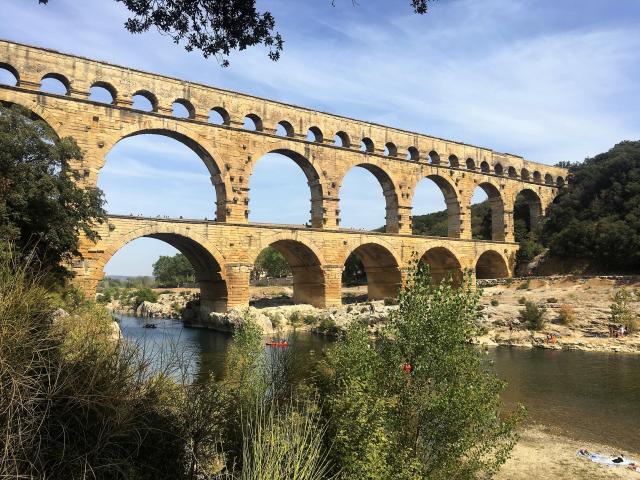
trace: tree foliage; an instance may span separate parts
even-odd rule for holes
[[[491,371],[479,351],[469,346],[468,341],[475,334],[479,295],[468,276],[461,288],[454,288],[449,281],[434,286],[426,269],[421,266],[413,271],[399,298],[399,306],[377,344],[371,344],[365,324],[355,322],[320,364],[317,379],[325,405],[332,459],[347,478],[376,479],[468,479],[489,477],[504,462],[516,439],[514,428],[521,414],[501,416],[499,395],[504,386]],[[410,371],[402,366],[409,365]]]
[[[103,222],[106,217],[102,192],[96,188],[80,188],[75,182],[81,177],[81,173],[71,167],[71,162],[82,160],[82,152],[72,138],[58,138],[53,130],[42,120],[33,118],[31,113],[22,107],[0,105],[0,241],[11,242],[24,252],[35,252],[44,267],[59,277],[68,276],[68,271],[60,264],[79,254],[79,237],[81,232],[90,239],[97,239],[96,225]]]
[[[640,141],[627,141],[616,145],[609,151],[587,159],[583,163],[570,165],[571,186],[561,192],[548,210],[542,233],[543,242],[550,248],[550,252],[554,257],[586,260],[595,269],[603,271],[636,272],[640,271]]]
[[[252,273],[252,278],[257,279],[262,277],[273,278],[279,278],[291,275],[291,269],[286,259],[282,254],[272,247],[267,247],[262,250],[256,259]]]
[[[195,281],[195,272],[189,260],[180,252],[173,256],[160,256],[157,261],[153,264],[153,275],[158,285],[162,287],[180,287],[186,284],[193,284]]]
[[[205,58],[213,56],[225,67],[229,65],[228,55],[235,50],[242,51],[249,47],[261,45],[267,48],[269,58],[275,61],[279,59],[285,43],[280,33],[275,30],[276,21],[271,12],[258,10],[255,0],[114,0],[118,3],[122,3],[133,15],[126,20],[124,27],[130,32],[136,34],[146,32],[153,28],[168,36],[177,44],[183,43],[187,51],[199,50]],[[411,6],[416,14],[426,14],[429,0],[411,0]],[[40,4],[48,4],[50,0],[38,0]],[[355,6],[357,1],[352,0]]]

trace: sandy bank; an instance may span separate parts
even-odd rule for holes
[[[640,474],[621,467],[610,467],[598,464],[576,456],[576,452],[581,448],[586,448],[590,451],[613,456],[622,453],[628,458],[640,461],[640,453],[621,451],[605,445],[577,441],[554,433],[546,427],[538,426],[532,426],[523,431],[520,441],[513,450],[510,458],[495,478],[499,480],[564,480],[587,479],[591,480],[620,479],[640,479]]]

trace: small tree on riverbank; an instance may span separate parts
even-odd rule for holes
[[[617,290],[613,297],[613,302],[610,306],[611,314],[611,321],[614,323],[623,325],[629,334],[638,331],[638,320],[637,315],[630,306],[633,298],[631,292],[625,288],[622,288]]]
[[[426,269],[419,267],[409,275],[408,283],[399,296],[399,309],[393,315],[379,342],[371,344],[365,324],[355,323],[328,353],[319,368],[318,386],[325,399],[325,411],[332,458],[347,478],[376,479],[404,479],[423,478],[471,479],[491,475],[504,463],[517,438],[514,428],[520,418],[519,413],[501,417],[499,394],[505,386],[491,371],[479,351],[467,344],[475,334],[479,294],[473,287],[468,275],[460,288],[454,288],[449,280],[434,286]]]
[[[546,309],[543,307],[539,307],[535,302],[529,301],[524,302],[525,309],[520,310],[520,319],[526,325],[529,330],[539,331],[543,329],[546,322]]]

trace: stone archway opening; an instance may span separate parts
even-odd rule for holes
[[[383,231],[387,233],[395,233],[399,232],[398,200],[395,185],[387,173],[380,167],[370,164],[358,164],[351,167],[342,180],[339,191],[340,203],[340,227],[370,231]]]
[[[453,286],[458,287],[461,285],[464,277],[462,268],[460,263],[454,254],[446,248],[442,247],[435,247],[430,249],[421,257],[420,262],[428,266],[431,277],[434,284],[438,285],[444,280],[450,278]]]
[[[367,286],[366,292],[368,300],[382,300],[388,298],[396,298],[402,283],[401,273],[395,257],[388,249],[381,245],[374,243],[366,243],[353,250],[346,260],[343,272],[343,287],[360,286]]]
[[[248,205],[247,218],[252,222],[298,225],[305,225],[309,227],[322,228],[323,224],[323,191],[318,172],[307,158],[300,154],[286,149],[278,149],[270,152],[259,158],[253,167],[249,181]]]
[[[420,180],[416,186],[413,193],[412,224],[412,234],[417,235],[460,238],[461,234],[461,219],[460,204],[454,187],[442,177],[437,175],[429,175]]]
[[[5,63],[0,62],[0,85],[14,86],[18,86],[19,82],[19,75],[16,69],[10,65]]]
[[[531,189],[523,189],[517,194],[514,206],[514,227],[515,241],[519,242],[535,231],[540,219],[542,215],[542,204],[539,195]]]
[[[103,190],[107,202],[106,206],[108,213],[150,217],[162,217],[224,221],[226,217],[226,189],[216,162],[197,142],[175,131],[149,129],[136,132],[118,141],[106,155],[105,163],[98,176],[97,186]]]
[[[301,242],[294,240],[276,240],[263,249],[256,258],[254,266],[265,253],[271,258],[267,261],[282,275],[270,275],[274,277],[278,277],[289,281],[279,285],[291,284],[293,291],[290,303],[297,304],[308,304],[320,308],[325,307],[325,279],[320,260],[313,250]],[[256,306],[260,305],[256,301]],[[264,263],[261,267],[265,267]]]
[[[509,276],[509,272],[508,267],[503,257],[495,251],[490,250],[483,253],[477,260],[475,270],[477,279],[492,279],[505,278]]]
[[[505,241],[504,204],[500,192],[496,186],[490,183],[485,182],[478,185],[474,191],[471,201],[471,215],[472,239],[482,240]]]
[[[174,308],[174,314],[194,323],[205,320],[210,312],[225,312],[227,308],[228,292],[222,265],[204,246],[197,241],[180,234],[158,232],[145,234],[127,241],[113,252],[107,252],[103,258],[99,260],[97,266],[101,270],[94,273],[100,278],[103,274],[105,279],[116,279],[123,288],[135,288],[142,286],[155,289],[157,293],[165,292],[169,297],[163,299],[164,310],[169,311]],[[163,270],[160,266],[162,262],[161,257],[166,257],[177,261],[176,254],[181,254],[192,268],[191,273],[182,269],[172,270],[169,275],[173,280],[166,275],[156,278],[155,274],[160,275]],[[137,279],[145,277],[151,281],[140,283]],[[188,309],[182,310],[188,300]],[[108,283],[112,286],[116,283],[112,280]]]

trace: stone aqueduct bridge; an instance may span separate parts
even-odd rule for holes
[[[355,252],[365,264],[370,298],[380,298],[395,294],[414,255],[429,263],[435,276],[472,268],[480,278],[511,276],[517,244],[513,241],[513,205],[519,193],[527,200],[533,221],[541,215],[566,181],[567,171],[487,149],[330,114],[35,47],[0,40],[0,67],[16,76],[16,86],[0,86],[0,101],[25,106],[52,126],[59,136],[73,136],[84,152],[84,159],[73,166],[83,174],[82,185],[95,186],[107,153],[123,138],[150,133],[168,136],[190,147],[203,161],[211,174],[214,221],[205,221],[112,216],[100,229],[101,239],[95,244],[85,239],[81,247],[83,258],[73,262],[77,283],[88,292],[94,292],[108,260],[123,244],[143,236],[164,240],[183,252],[195,266],[205,308],[218,310],[249,304],[249,274],[259,252],[270,244],[287,257],[294,274],[294,300],[324,307],[341,303],[341,272],[348,255]],[[286,155],[305,172],[310,192],[310,220],[308,226],[273,225],[247,223],[250,204],[249,181],[255,162],[270,151]],[[381,184],[386,202],[386,234],[340,228],[339,190],[346,173],[356,165],[369,170]],[[448,238],[411,236],[411,209],[415,186],[425,177],[434,181],[444,195],[448,212]],[[488,194],[492,210],[492,241],[471,240],[471,197],[478,185]],[[41,82],[50,77],[62,83],[67,94],[41,92]],[[103,88],[112,96],[110,104],[89,99],[93,88]],[[132,100],[137,94],[148,99],[151,111],[134,110]],[[183,105],[189,118],[175,118],[173,104]],[[212,109],[223,120],[217,125],[208,120]],[[254,124],[252,129],[245,128],[246,117]]]

